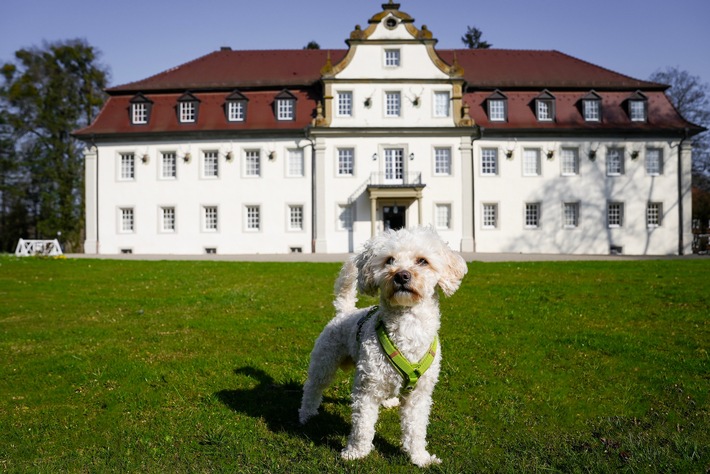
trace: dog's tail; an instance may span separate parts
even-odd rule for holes
[[[351,312],[356,309],[357,297],[357,283],[358,269],[354,260],[349,258],[343,265],[335,284],[335,298],[334,303],[337,313]]]

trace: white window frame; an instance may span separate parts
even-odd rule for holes
[[[244,176],[246,177],[257,178],[261,177],[262,170],[261,161],[261,151],[257,149],[249,149],[244,151],[245,156],[244,161]]]
[[[136,181],[136,160],[135,153],[129,152],[131,153],[119,153],[119,158],[118,162],[119,170],[119,179],[122,181]]]
[[[170,151],[168,152],[161,152],[160,171],[160,178],[164,180],[173,180],[177,179],[177,153],[174,151]]]
[[[393,118],[401,117],[402,108],[401,95],[401,91],[385,91],[385,108],[384,112],[386,117]]]
[[[542,207],[540,202],[531,202],[525,203],[524,212],[524,229],[537,229],[541,227],[541,215]]]
[[[124,234],[128,234],[135,233],[135,209],[132,207],[120,207],[119,210],[119,233]]]
[[[146,124],[148,121],[148,104],[144,102],[139,102],[131,104],[131,112],[132,124],[140,125],[141,124]]]
[[[435,226],[437,230],[452,230],[452,207],[451,203],[435,203],[434,218]]]
[[[246,232],[260,232],[262,229],[261,206],[256,204],[248,204],[244,206],[244,213],[245,220],[244,222]]]
[[[439,118],[445,118],[450,117],[451,113],[451,96],[449,91],[434,91],[434,99],[433,103],[434,107],[433,116]]]
[[[388,48],[384,50],[384,66],[388,68],[396,68],[401,66],[401,49]]]
[[[174,206],[160,206],[160,213],[159,217],[160,227],[160,233],[175,233],[177,224],[176,219],[176,210]]]
[[[530,177],[537,177],[542,175],[541,149],[535,148],[524,148],[523,153],[523,176]]]
[[[650,147],[646,149],[645,158],[645,165],[646,171],[649,176],[659,176],[663,175],[664,161],[663,154],[663,150],[658,147]],[[652,155],[657,155],[655,158],[652,158]]]
[[[451,147],[434,147],[434,176],[452,176],[452,151]]]
[[[304,222],[304,206],[301,204],[296,204],[292,205],[288,205],[288,215],[287,230],[293,232],[300,232],[305,229]]]
[[[622,176],[625,172],[625,152],[624,148],[618,147],[608,147],[606,155],[606,176]]]
[[[353,117],[353,91],[339,91],[337,94],[337,104],[336,117]]]
[[[663,204],[660,202],[648,202],[646,210],[646,222],[647,228],[657,228],[662,226],[663,216]]]
[[[179,123],[192,123],[196,122],[197,110],[197,105],[195,101],[188,100],[179,102]]]
[[[644,100],[629,100],[628,108],[629,110],[629,117],[632,122],[646,122],[647,118],[647,102]]]
[[[355,169],[355,149],[352,147],[343,147],[337,149],[337,176],[348,177],[353,177]]]
[[[202,205],[202,231],[205,232],[210,232],[210,233],[219,231],[219,207],[215,205]]]
[[[305,177],[305,162],[303,149],[299,148],[293,148],[286,151],[287,157],[286,163],[287,168],[286,172],[288,177]]]
[[[597,99],[584,99],[583,102],[583,112],[584,120],[588,122],[601,122],[601,101]]]
[[[505,99],[488,99],[488,106],[489,120],[492,122],[504,122],[507,120],[506,113],[506,103]]]
[[[240,122],[245,121],[246,115],[246,105],[244,100],[229,100],[227,103],[227,118],[229,122]]]
[[[575,176],[579,175],[579,148],[573,147],[562,147],[560,157],[561,176]]]
[[[291,121],[295,119],[295,99],[289,98],[281,98],[276,100],[277,120],[282,121]]]
[[[480,170],[481,176],[498,176],[499,172],[498,153],[498,148],[481,148],[481,166]]]
[[[615,201],[613,202],[607,202],[607,228],[619,228],[623,227],[624,223],[624,203]]]
[[[202,150],[202,177],[206,179],[215,179],[219,178],[220,174],[219,157],[219,152],[216,150]]]
[[[562,210],[562,218],[563,228],[568,229],[573,229],[579,227],[579,212],[580,206],[579,202],[564,202]]]
[[[538,121],[545,122],[550,122],[554,120],[553,104],[552,100],[546,99],[536,99],[536,113]]]
[[[486,229],[489,230],[498,228],[498,203],[482,203],[481,225],[482,229]]]

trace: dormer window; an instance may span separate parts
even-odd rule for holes
[[[197,121],[198,110],[199,106],[199,100],[195,96],[188,92],[187,92],[178,99],[178,121],[181,123],[193,123]]]
[[[384,62],[385,60],[385,67],[400,67],[400,49],[385,49],[384,54],[385,52]]]
[[[638,90],[627,99],[627,105],[629,118],[633,122],[646,122],[648,114],[648,101],[646,96]]]
[[[235,91],[226,98],[225,107],[225,112],[228,122],[242,122],[246,120],[247,103],[248,99],[238,91]]]
[[[507,97],[500,91],[496,90],[493,94],[486,99],[487,103],[488,115],[490,121],[501,122],[507,121]]]
[[[285,90],[276,96],[274,104],[276,119],[282,121],[286,121],[295,120],[295,108],[296,98],[293,94],[286,90]]]
[[[545,90],[535,99],[535,108],[537,120],[543,122],[555,121],[555,98],[549,91]]]
[[[146,124],[149,122],[151,109],[152,109],[152,102],[139,92],[136,96],[131,99],[130,104],[130,110],[131,124],[135,125]]]
[[[595,91],[590,91],[587,95],[582,98],[582,110],[583,116],[585,121],[590,122],[601,122],[601,98]]]

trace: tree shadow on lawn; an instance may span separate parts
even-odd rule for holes
[[[256,380],[260,383],[253,388],[232,390],[226,389],[215,393],[219,400],[230,409],[256,419],[263,419],[269,430],[275,433],[284,432],[303,438],[317,445],[339,450],[343,448],[342,437],[349,435],[351,424],[340,416],[328,412],[322,405],[318,415],[302,426],[297,419],[303,389],[302,384],[292,381],[280,384],[262,369],[251,367],[243,367],[234,370],[236,375],[245,375]],[[374,442],[376,449],[384,456],[393,456],[401,454],[398,447],[376,434]],[[350,404],[350,398],[333,398],[324,396],[323,404]]]

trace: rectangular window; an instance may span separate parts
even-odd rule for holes
[[[191,101],[184,101],[179,103],[179,121],[182,123],[191,123],[196,121],[196,103]]]
[[[245,121],[245,102],[241,100],[237,101],[229,101],[227,104],[227,110],[228,120],[231,122]]]
[[[447,230],[451,228],[451,204],[436,204],[435,211],[435,218],[436,228],[442,230]]]
[[[610,202],[607,206],[607,223],[609,228],[622,227],[623,225],[624,212],[624,207],[623,203],[615,202]]]
[[[600,121],[600,113],[601,105],[600,101],[595,99],[596,100],[583,100],[583,112],[585,121],[591,121],[596,122]]]
[[[641,100],[630,100],[628,106],[629,104],[629,111],[630,119],[635,122],[642,122],[646,121],[646,102]]]
[[[344,117],[348,117],[352,116],[353,93],[349,91],[342,91],[338,92],[337,109],[337,116]]]
[[[338,209],[337,230],[353,230],[353,206],[349,205],[339,205]]]
[[[435,159],[435,169],[434,171],[435,175],[444,176],[448,176],[452,174],[451,159],[451,148],[440,148],[436,147],[434,151]]]
[[[203,230],[211,232],[218,230],[218,208],[215,206],[203,206]]]
[[[540,212],[541,208],[540,203],[525,203],[525,228],[530,229],[538,228],[540,225]]]
[[[337,172],[338,176],[354,176],[354,148],[338,148],[338,170]]]
[[[553,121],[553,109],[552,102],[547,100],[536,100],[537,119],[540,121]]]
[[[132,153],[122,153],[120,156],[120,179],[125,180],[135,180],[135,155]]]
[[[385,117],[399,117],[401,112],[401,97],[400,92],[385,92]]]
[[[296,102],[292,99],[277,99],[277,120],[292,120],[295,118],[294,107]]]
[[[576,148],[562,148],[561,153],[561,172],[563,176],[573,176],[579,174],[579,150]]]
[[[287,172],[289,177],[304,177],[304,157],[302,149],[288,149],[287,152]]]
[[[143,124],[147,123],[148,111],[148,105],[145,103],[133,103],[132,106],[132,124]]]
[[[609,148],[607,152],[607,157],[606,166],[607,176],[619,176],[624,174],[624,152],[623,148]]]
[[[483,203],[482,224],[483,229],[494,229],[498,227],[498,205],[494,203]]]
[[[575,202],[569,203],[563,203],[563,228],[574,228],[578,227],[579,223],[579,203]]]
[[[289,230],[294,231],[302,231],[304,227],[303,226],[303,206],[299,205],[289,206]]]
[[[541,166],[540,149],[524,149],[523,156],[523,176],[541,176]]]
[[[121,227],[120,228],[123,233],[134,233],[134,208],[120,208]]]
[[[161,232],[174,232],[176,227],[176,216],[174,207],[161,207]]]
[[[260,150],[247,150],[245,153],[245,175],[252,177],[257,177],[261,176],[261,161]]]
[[[487,176],[494,176],[498,175],[498,150],[494,148],[487,148],[481,150],[481,174]]]
[[[662,150],[658,148],[648,148],[646,151],[646,171],[648,175],[654,176],[658,176],[663,174],[663,157]]]
[[[489,121],[494,121],[501,122],[506,121],[505,100],[488,100]]]
[[[450,96],[449,92],[434,92],[434,117],[449,117],[450,113]]]
[[[206,178],[217,178],[219,175],[219,170],[218,151],[204,151],[203,154],[203,176]]]
[[[161,158],[161,179],[175,179],[177,170],[177,154],[174,152],[163,152]]]
[[[646,214],[647,228],[653,228],[661,226],[662,218],[662,204],[658,203],[650,202],[647,206]]]
[[[260,222],[260,206],[256,205],[250,205],[246,207],[246,229],[250,231],[257,231],[261,229]]]
[[[385,66],[390,67],[400,67],[400,49],[385,49]]]

